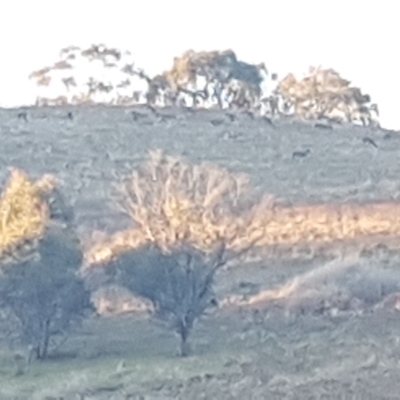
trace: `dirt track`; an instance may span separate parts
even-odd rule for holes
[[[236,171],[249,173],[255,185],[277,197],[282,207],[292,205],[314,210],[310,205],[339,203],[366,204],[380,200],[383,205],[379,215],[395,214],[400,188],[400,134],[378,129],[332,125],[332,129],[288,119],[271,123],[264,119],[255,119],[246,114],[237,114],[233,121],[224,113],[214,111],[160,110],[157,115],[144,108],[124,109],[101,107],[27,109],[27,121],[18,117],[19,110],[0,110],[0,172],[3,182],[9,166],[21,167],[34,177],[47,173],[53,173],[63,180],[63,190],[75,206],[77,221],[83,235],[97,229],[113,232],[127,226],[128,220],[113,210],[110,194],[115,193],[113,186],[143,160],[148,150],[160,148],[173,155],[183,155],[193,162],[209,161]],[[197,336],[210,344],[214,335],[213,326],[227,326],[228,333],[237,330],[238,340],[232,339],[232,346],[244,346],[243,354],[233,354],[232,369],[207,377],[207,369],[201,370],[195,377],[161,384],[161,389],[148,388],[145,398],[200,398],[203,392],[210,398],[288,398],[292,399],[329,398],[396,399],[400,390],[398,380],[399,322],[394,301],[387,307],[381,305],[385,298],[400,290],[400,282],[398,240],[394,236],[389,247],[383,238],[378,238],[372,246],[361,238],[353,268],[316,273],[336,253],[337,245],[331,254],[316,252],[309,243],[308,250],[295,255],[286,248],[271,257],[223,272],[219,280],[218,290],[221,297],[233,294],[249,295],[299,279],[298,290],[286,303],[268,303],[262,307],[222,312],[207,318]],[[305,158],[292,153],[311,149]],[[107,394],[99,394],[97,398],[112,398]],[[73,114],[73,121],[66,116],[70,110]],[[376,147],[364,138],[372,139]]]

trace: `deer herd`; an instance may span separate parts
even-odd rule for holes
[[[264,63],[256,65],[239,60],[233,50],[215,51],[199,51],[189,50],[174,58],[171,68],[158,75],[150,77],[142,70],[137,68],[129,58],[132,54],[100,45],[94,45],[84,50],[74,46],[63,49],[60,53],[61,60],[53,65],[31,73],[30,78],[36,80],[36,85],[47,88],[56,81],[67,89],[67,95],[52,97],[37,96],[37,105],[57,105],[91,103],[99,102],[122,105],[145,104],[162,107],[171,106],[201,108],[240,109],[271,116],[294,115],[304,119],[323,119],[367,125],[378,125],[378,106],[371,103],[370,95],[362,93],[360,89],[351,85],[350,81],[343,79],[334,69],[316,68],[312,67],[304,77],[297,79],[294,74],[289,74],[279,81],[277,74],[270,73]],[[84,60],[88,63],[96,63],[100,78],[96,79],[91,75],[78,74],[83,68],[79,60]],[[78,92],[78,88],[87,86],[87,90]],[[117,83],[113,82],[118,75]]]

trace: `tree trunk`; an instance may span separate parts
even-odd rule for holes
[[[48,321],[45,321],[42,334],[42,338],[39,345],[38,352],[38,358],[42,360],[47,358],[48,354],[48,349],[49,345],[50,335],[49,329],[50,321],[46,320]]]
[[[190,331],[186,325],[184,325],[181,327],[180,334],[181,339],[180,348],[180,356],[182,357],[186,357],[190,355],[191,349],[189,342],[188,344],[188,339]]]
[[[191,348],[189,343],[188,342],[187,337],[185,340],[182,336],[181,338],[180,349],[180,355],[181,357],[185,357],[189,356],[191,352]]]

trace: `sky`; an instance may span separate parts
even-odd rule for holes
[[[241,60],[253,63],[265,62],[270,72],[277,72],[281,78],[288,72],[305,73],[311,65],[334,68],[344,77],[370,95],[373,102],[378,103],[382,127],[400,130],[400,113],[397,95],[400,85],[400,58],[399,53],[400,25],[398,21],[398,3],[392,0],[369,1],[355,0],[248,0],[244,1],[208,0],[197,1],[179,0],[67,0],[15,0],[3,2],[0,24],[0,48],[1,52],[0,81],[0,106],[6,107],[22,105],[32,101],[32,84],[28,79],[29,73],[57,61],[60,49],[72,45],[87,47],[94,43],[103,43],[109,46],[132,52],[138,65],[144,68],[150,75],[163,71],[171,66],[173,57],[190,48],[197,50],[214,50],[233,49]]]

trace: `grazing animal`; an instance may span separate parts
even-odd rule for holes
[[[272,122],[271,118],[270,118],[265,115],[262,117],[263,121],[267,122],[268,124],[274,127],[275,127],[274,123]]]
[[[136,121],[140,119],[146,118],[148,116],[145,114],[134,111],[131,111],[131,113],[133,121]]]
[[[292,159],[301,158],[305,158],[309,153],[310,155],[311,151],[310,149],[306,149],[305,151],[296,151],[292,153]]]
[[[236,120],[236,116],[232,113],[226,113],[225,115],[227,116],[230,122],[234,122]]]
[[[27,114],[27,112],[25,111],[21,111],[23,112],[19,112],[17,116],[18,119],[21,119],[25,121],[26,122],[28,121]]]
[[[363,139],[363,143],[369,144],[376,148],[378,148],[378,146],[374,140],[368,137],[364,137]]]
[[[332,125],[328,124],[321,123],[317,123],[313,126],[316,128],[331,130],[333,129]]]
[[[213,119],[210,121],[211,125],[215,126],[219,126],[223,124],[225,121],[222,119]]]

